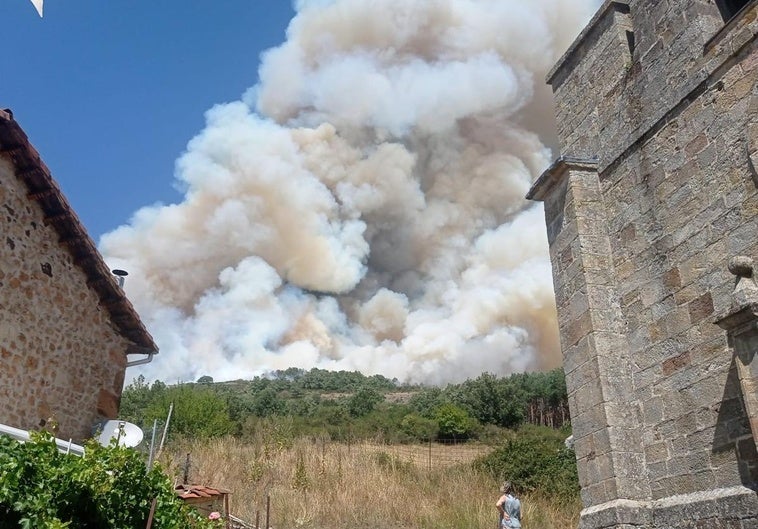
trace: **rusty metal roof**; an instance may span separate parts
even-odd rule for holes
[[[94,289],[118,332],[139,348],[128,353],[145,353],[144,349],[157,352],[157,347],[135,310],[105,263],[88,233],[64,196],[55,180],[24,132],[14,119],[11,110],[0,110],[0,155],[10,161],[15,168],[16,176],[27,186],[29,199],[37,202],[43,210],[45,224],[53,227],[58,234],[60,244],[73,256],[73,262],[86,273],[88,287]]]
[[[175,490],[178,497],[184,500],[190,499],[209,498],[230,494],[230,491],[224,489],[208,487],[201,485],[196,485],[180,484],[175,487]]]

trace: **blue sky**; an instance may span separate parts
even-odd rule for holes
[[[126,222],[137,208],[156,202],[173,203],[181,198],[173,186],[174,162],[188,142],[204,125],[203,113],[214,104],[238,99],[244,90],[256,83],[260,52],[284,41],[286,27],[294,12],[289,0],[202,0],[176,1],[46,0],[44,18],[40,19],[29,0],[4,0],[0,2],[4,51],[0,79],[0,108],[11,108],[16,118],[42,156],[95,242],[101,235]]]

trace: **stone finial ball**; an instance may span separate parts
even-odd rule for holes
[[[735,256],[729,260],[728,268],[731,273],[739,277],[752,277],[754,267],[754,263],[752,258],[745,256]]]

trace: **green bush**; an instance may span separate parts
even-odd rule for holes
[[[433,419],[438,423],[438,438],[446,440],[452,439],[459,440],[465,440],[471,437],[475,432],[479,426],[477,420],[473,418],[462,408],[453,404],[443,404],[434,410]]]
[[[439,431],[439,424],[434,420],[425,418],[415,413],[411,413],[404,416],[401,422],[401,430],[414,440],[421,441],[428,441],[436,438]]]
[[[383,401],[384,399],[383,395],[378,391],[372,387],[368,386],[364,386],[356,391],[348,400],[347,403],[348,410],[351,416],[355,418],[362,417],[373,411],[377,404]]]
[[[181,436],[196,439],[203,439],[220,437],[233,432],[235,427],[230,418],[227,401],[221,397],[208,385],[184,384],[165,388],[150,403],[144,411],[145,419],[143,426],[151,425],[154,419],[165,420],[171,405],[173,402],[173,412],[170,420],[169,431],[169,437]]]
[[[63,454],[59,452],[51,435],[45,432],[32,434],[32,440],[23,444],[5,436],[0,436],[0,529],[110,529],[145,528],[153,500],[156,504],[152,529],[200,529],[213,527],[210,521],[202,519],[196,512],[191,510],[176,496],[170,481],[159,469],[155,468],[148,472],[140,455],[131,449],[116,446],[102,447],[93,441],[86,445],[84,457]]]
[[[577,469],[574,451],[564,447],[564,440],[570,434],[563,430],[555,430],[545,427],[528,426],[520,429],[518,433],[505,441],[503,445],[490,454],[475,461],[475,467],[490,474],[499,481],[508,480],[512,482],[516,490],[522,493],[537,491],[546,495],[560,497],[568,500],[576,498],[579,492]]]

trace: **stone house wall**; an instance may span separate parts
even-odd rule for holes
[[[537,180],[528,197],[544,201],[569,399],[584,506],[581,527],[758,527],[758,457],[734,357],[724,330],[714,322],[732,306],[735,281],[726,264],[737,254],[758,258],[758,177],[754,166],[758,140],[758,2],[753,1],[737,16],[725,24],[714,2],[703,0],[607,1],[548,77],[554,91],[563,158]]]
[[[78,442],[92,435],[95,424],[103,419],[116,417],[129,354],[151,355],[158,351],[152,339],[42,161],[8,110],[0,110],[0,423],[27,430],[45,427],[54,431],[58,437]]]
[[[0,248],[0,384],[0,422],[24,429],[35,429],[52,417],[58,422],[60,437],[80,439],[91,435],[92,427],[100,417],[114,417],[124,381],[127,343],[109,324],[108,313],[100,307],[97,295],[87,287],[87,276],[73,262],[72,256],[58,242],[58,234],[45,224],[43,212],[37,204],[27,198],[27,190],[17,178],[10,163],[0,157],[0,222],[2,237]]]

